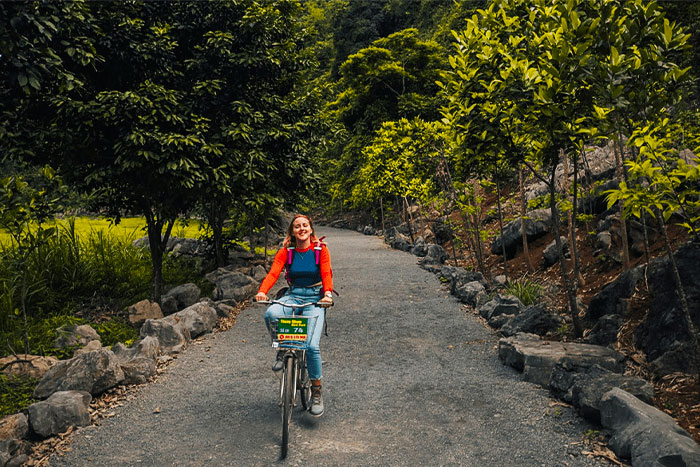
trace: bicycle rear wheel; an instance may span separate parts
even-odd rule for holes
[[[282,413],[282,436],[281,457],[283,460],[287,456],[289,437],[289,428],[293,404],[293,400],[295,396],[296,389],[294,386],[294,374],[296,359],[292,358],[286,358],[285,360],[283,396]]]

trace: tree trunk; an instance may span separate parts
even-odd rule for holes
[[[381,219],[381,223],[382,231],[383,235],[386,235],[385,222],[384,212],[383,207],[383,198],[380,197],[380,205]]]
[[[484,276],[490,276],[485,267],[483,254],[483,250],[480,232],[480,217],[479,213],[480,209],[480,202],[478,202],[480,187],[477,179],[473,182],[472,205],[474,208],[474,212],[471,216],[472,220],[476,256],[479,270]]]
[[[574,152],[574,176],[572,202],[572,209],[570,219],[570,234],[571,250],[574,263],[574,276],[576,279],[578,287],[584,287],[585,281],[582,275],[580,265],[580,260],[577,245],[577,240],[576,236],[577,230],[578,202],[578,155]]]
[[[217,267],[223,267],[225,262],[223,252],[223,217],[213,210],[210,213],[209,222],[212,229],[214,244],[216,263]]]
[[[629,251],[626,221],[624,220],[622,204],[618,201],[618,217],[620,224],[621,232],[622,256],[623,266],[624,270],[628,270],[630,266]],[[623,177],[623,172],[622,154],[620,153],[621,147],[620,148],[621,142],[619,140],[618,144],[614,145],[614,150],[616,161],[616,177],[620,183]]]
[[[416,242],[415,241],[412,223],[412,216],[410,212],[410,206],[408,201],[406,197],[404,195],[403,199],[405,210],[405,221],[407,224],[412,244]]]
[[[501,202],[500,197],[500,182],[498,177],[493,177],[496,179],[497,197],[497,203],[499,219],[499,225],[501,237],[503,240],[503,219]],[[502,241],[502,254],[503,260],[504,274],[508,279],[507,262],[507,257],[505,243],[506,242]]]
[[[254,259],[256,255],[255,248],[255,244],[254,225],[253,216],[252,212],[250,213],[249,214],[249,242],[250,252],[253,256]]]
[[[662,233],[664,243],[664,247],[672,268],[673,277],[681,303],[682,310],[691,339],[691,343],[693,347],[694,354],[693,358],[696,367],[698,382],[700,385],[700,346],[694,323],[691,316],[687,299],[676,262],[674,257],[663,217],[660,210],[655,209],[658,223]]]
[[[553,231],[559,257],[560,270],[562,279],[568,298],[570,311],[574,328],[575,337],[581,337],[583,334],[583,328],[578,313],[578,309],[576,301],[576,292],[574,288],[566,266],[565,259],[563,253],[563,246],[560,238],[559,223],[559,213],[556,204],[555,176],[557,163],[553,165],[549,186],[550,194],[550,207]]]
[[[523,250],[529,274],[530,273],[534,273],[534,268],[529,251],[529,247],[527,237],[527,223],[525,218],[527,214],[527,211],[524,188],[524,176],[522,166],[521,164],[519,167],[519,187],[521,202],[521,227]]]

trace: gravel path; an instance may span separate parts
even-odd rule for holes
[[[274,356],[262,319],[264,306],[251,306],[241,314],[232,330],[207,336],[199,344],[188,347],[157,381],[140,388],[134,399],[115,410],[117,416],[103,420],[101,425],[83,428],[73,435],[70,453],[50,459],[53,466],[175,465],[184,466],[272,465],[347,465],[580,466],[605,465],[581,454],[584,434],[590,427],[567,408],[549,405],[552,400],[544,389],[520,381],[517,373],[499,362],[496,351],[497,337],[469,314],[441,285],[434,275],[415,266],[417,257],[387,248],[378,237],[367,237],[355,232],[324,228],[332,255],[335,283],[341,295],[329,315],[329,335],[321,340],[324,369],[324,398],[327,412],[317,420],[298,410],[294,413],[290,436],[290,452],[286,461],[278,462],[281,429],[277,379],[269,368]]]

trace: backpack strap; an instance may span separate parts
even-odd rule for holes
[[[314,248],[316,265],[320,265],[320,255],[322,248],[322,243],[325,238],[325,236],[318,239]]]
[[[287,260],[284,267],[285,271],[285,280],[287,281],[288,285],[291,285],[291,281],[289,277],[289,270],[291,266],[293,259],[294,247],[287,247]]]

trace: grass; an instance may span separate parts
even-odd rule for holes
[[[509,294],[516,296],[525,306],[529,306],[535,304],[542,295],[544,290],[542,286],[526,278],[523,278],[509,283],[505,290]]]
[[[123,217],[118,225],[114,225],[109,219],[103,218],[77,217],[68,219],[60,219],[46,224],[46,226],[55,226],[60,229],[64,229],[68,227],[71,219],[74,219],[75,229],[80,238],[86,238],[96,232],[102,231],[111,236],[124,239],[128,238],[135,239],[146,235],[146,222],[144,217]],[[196,220],[189,220],[185,223],[178,221],[173,228],[172,233],[173,236],[186,238],[198,238],[200,235],[200,222]],[[0,245],[11,245],[11,236],[5,231],[0,228]]]

